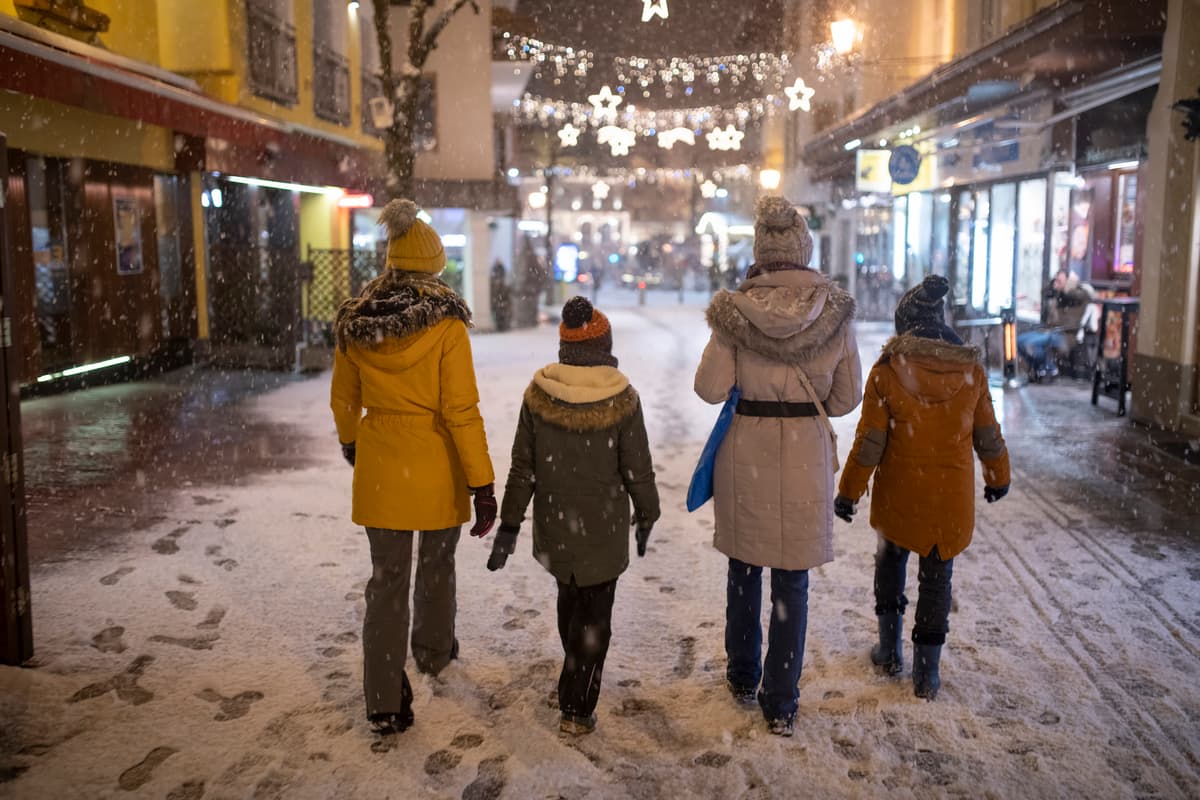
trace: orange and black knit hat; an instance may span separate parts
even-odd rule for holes
[[[559,328],[560,336],[559,361],[564,364],[576,366],[617,366],[617,360],[612,354],[612,332],[608,317],[594,308],[587,299],[576,296],[567,301],[562,310],[562,321]]]

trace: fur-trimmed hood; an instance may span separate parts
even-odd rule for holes
[[[359,296],[344,301],[337,312],[334,329],[338,346],[344,352],[349,342],[370,349],[390,339],[401,339],[431,328],[446,319],[460,319],[470,328],[473,324],[470,309],[462,298],[440,279],[432,275],[386,268],[382,274],[367,284]]]
[[[551,364],[536,373],[525,394],[525,404],[535,416],[554,426],[575,432],[591,432],[614,427],[635,413],[639,405],[639,397],[625,376],[615,368],[604,366],[585,367],[557,364]]]
[[[954,344],[939,340],[909,335],[901,335],[891,338],[884,347],[879,361],[889,365],[907,392],[932,402],[943,402],[953,397],[976,379],[980,353],[977,347]]]
[[[807,270],[787,270],[761,274],[744,282],[736,292],[722,291],[713,298],[706,315],[710,327],[714,334],[730,346],[744,348],[770,359],[789,364],[802,364],[822,356],[829,348],[840,346],[842,333],[854,318],[855,302],[851,296],[823,275]]]

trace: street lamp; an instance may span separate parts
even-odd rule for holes
[[[854,20],[847,18],[831,22],[830,26],[832,42],[836,53],[843,56],[852,53],[860,37],[860,33],[858,25]]]
[[[528,203],[531,208],[536,210],[546,207],[547,197],[546,192],[540,191],[529,193],[528,199]]]
[[[767,191],[774,191],[778,189],[781,183],[782,176],[780,171],[775,169],[762,169],[759,174],[759,181],[762,188]]]

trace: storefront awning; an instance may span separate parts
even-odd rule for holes
[[[1164,0],[1137,0],[1121,3],[1072,0],[1055,5],[1029,18],[996,41],[943,66],[911,86],[815,137],[803,148],[802,157],[819,179],[853,171],[854,153],[845,146],[856,141],[868,142],[883,130],[928,112],[938,112],[935,125],[954,115],[960,120],[997,103],[997,90],[1011,98],[1040,90],[1060,91],[1063,86],[1074,85],[1100,74],[1138,64],[1160,52],[1165,18]]]
[[[353,139],[273,119],[208,97],[190,80],[151,66],[142,64],[11,19],[0,17],[0,89],[43,99],[97,113],[162,127],[183,135],[191,140],[180,149],[186,164],[180,168],[218,169],[254,177],[365,189],[370,176],[379,172],[380,154],[360,147]]]

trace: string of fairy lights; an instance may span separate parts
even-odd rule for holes
[[[585,131],[594,133],[598,144],[607,146],[614,157],[626,156],[644,140],[654,139],[660,148],[705,146],[714,151],[740,151],[747,127],[773,113],[811,111],[814,91],[798,76],[788,85],[794,67],[786,54],[759,52],[710,56],[651,57],[618,55],[604,57],[594,51],[507,32],[502,34],[504,52],[510,61],[530,63],[537,78],[549,77],[556,87],[569,78],[584,79],[600,66],[608,64],[617,82],[616,92],[609,84],[586,98],[587,102],[551,98],[529,93],[514,101],[512,114],[523,121],[556,128],[562,148],[576,147]],[[636,93],[648,99],[651,86],[660,86],[668,99],[691,97],[697,84],[719,93],[723,84],[732,87],[752,86],[760,96],[727,104],[657,109],[645,108],[631,99]],[[669,18],[668,0],[643,0],[642,22]]]

